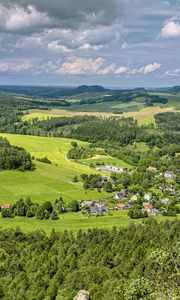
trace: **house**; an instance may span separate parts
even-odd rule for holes
[[[127,208],[132,208],[134,206],[135,202],[136,201],[130,201],[126,202],[126,204]]]
[[[125,199],[127,194],[126,190],[122,189],[121,191],[116,194],[114,198],[117,200],[121,200]]]
[[[89,208],[90,212],[90,216],[96,216],[98,214],[97,211],[96,207],[94,206],[90,206]]]
[[[170,180],[174,180],[175,176],[174,172],[172,171],[166,171],[164,174],[165,179]]]
[[[95,169],[102,172],[111,173],[123,173],[124,171],[124,169],[120,166],[111,165],[107,165],[102,167],[98,167]]]
[[[168,198],[163,198],[162,201],[163,204],[168,204],[170,201],[170,199]]]
[[[105,207],[107,204],[108,203],[104,200],[100,200],[99,202],[95,203],[96,206],[101,207]]]
[[[6,203],[2,205],[1,207],[2,211],[4,209],[10,209],[11,208],[11,204]]]
[[[138,194],[133,195],[130,199],[132,201],[137,201],[139,199],[140,195]]]
[[[114,165],[106,165],[106,168],[111,170],[111,172],[118,173],[123,173],[124,171],[123,167]]]
[[[91,200],[87,201],[82,201],[81,203],[82,207],[87,206],[91,206],[93,203],[93,201]]]
[[[153,207],[154,206],[150,203],[145,203],[143,206],[143,210],[148,211],[150,211]]]
[[[161,214],[159,209],[157,209],[153,208],[149,210],[149,212],[151,215],[155,215],[156,216]]]
[[[108,206],[100,207],[99,208],[96,204],[95,206],[90,206],[89,208],[90,212],[90,216],[96,216],[102,214],[108,214]]]
[[[153,200],[152,199],[153,197],[151,193],[148,193],[144,195],[144,199],[147,201]]]
[[[124,210],[125,208],[125,204],[122,204],[120,203],[116,205],[116,209],[119,210]]]

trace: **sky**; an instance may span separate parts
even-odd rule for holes
[[[0,0],[0,85],[44,85],[67,86],[76,86],[84,84],[91,85],[97,84],[109,87],[156,87],[180,85],[180,0],[62,0]]]

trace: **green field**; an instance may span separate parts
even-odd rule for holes
[[[119,101],[113,101],[111,102],[104,102],[91,104],[77,105],[67,107],[64,109],[71,111],[78,112],[107,112],[111,113],[116,111],[129,112],[134,111],[138,111],[144,107],[144,103],[142,103],[134,101],[126,103],[123,103]]]
[[[105,157],[101,156],[103,157],[96,155],[98,156],[92,158],[86,159],[82,159],[81,161],[86,163],[95,165],[97,163],[104,163],[105,165],[110,164],[121,166],[124,168],[131,169],[133,168],[133,166],[127,163],[122,160],[112,157]]]
[[[180,95],[176,95],[160,93],[151,92],[150,94],[159,96],[164,97],[168,99],[168,103],[162,105],[158,103],[151,107],[144,107],[142,100],[138,102],[138,100],[126,103],[123,103],[119,101],[105,102],[91,104],[79,105],[73,105],[69,107],[65,107],[60,109],[53,108],[52,110],[41,110],[43,111],[37,109],[28,111],[30,112],[21,119],[25,120],[30,120],[34,118],[38,118],[40,120],[44,120],[48,118],[57,117],[65,117],[63,116],[71,117],[79,115],[92,115],[106,117],[114,117],[118,118],[125,117],[125,118],[132,117],[137,120],[139,125],[143,125],[152,123],[156,123],[155,122],[154,116],[159,113],[169,112],[174,111],[180,111]],[[123,112],[123,114],[114,114],[114,112]]]
[[[47,156],[52,161],[51,165],[35,161],[36,166],[36,170],[32,172],[8,171],[0,171],[0,204],[5,202],[12,203],[16,201],[21,197],[30,196],[32,200],[41,203],[47,200],[54,201],[57,197],[62,196],[65,202],[71,201],[73,199],[79,200],[88,199],[95,199],[106,198],[110,195],[103,191],[99,194],[97,190],[91,190],[85,191],[82,187],[82,182],[74,183],[72,181],[72,177],[76,174],[78,176],[83,173],[98,173],[97,171],[93,170],[86,166],[84,166],[66,159],[66,154],[71,147],[71,141],[73,140],[62,138],[54,138],[5,134],[1,134],[1,136],[6,137],[10,142],[10,143],[24,148],[33,156],[40,158]],[[80,146],[85,145],[87,143],[77,141]]]
[[[13,228],[17,227],[21,228],[25,232],[37,230],[44,230],[48,234],[50,234],[53,227],[57,231],[71,230],[75,234],[81,229],[86,231],[90,228],[112,228],[113,226],[120,227],[128,226],[132,222],[138,223],[142,223],[144,219],[139,219],[132,221],[128,216],[126,211],[112,211],[109,215],[100,217],[92,217],[88,218],[88,217],[82,215],[81,212],[77,213],[66,213],[59,216],[59,220],[54,221],[52,220],[38,220],[34,218],[20,217],[16,217],[12,219],[4,219],[0,218],[0,228]],[[172,217],[163,217],[159,216],[155,218],[160,221],[165,220],[172,220],[176,218]],[[177,216],[180,218],[180,215]]]
[[[25,121],[29,121],[33,119],[38,119],[40,121],[46,120],[50,118],[59,117],[60,117],[59,115],[51,114],[50,111],[47,111],[47,113],[40,113],[42,112],[36,113],[37,112],[33,113],[27,114],[22,117],[22,120]],[[62,116],[63,118],[63,115]]]

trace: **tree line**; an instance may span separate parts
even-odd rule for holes
[[[170,299],[175,300],[179,299],[179,283],[178,279],[179,267],[179,230],[180,220],[168,221],[159,223],[153,219],[150,218],[141,225],[132,224],[127,227],[122,229],[112,228],[112,230],[100,229],[90,229],[85,232],[80,230],[76,236],[69,232],[56,233],[53,229],[49,237],[42,231],[30,232],[25,234],[19,228],[13,229],[0,230],[0,257],[1,261],[0,268],[0,298],[5,300],[8,299],[33,299],[44,300],[42,299],[72,300],[80,289],[88,290],[92,300],[149,300]]]
[[[0,169],[18,169],[23,171],[28,170],[33,170],[33,165],[30,154],[25,151],[26,150],[20,147],[10,145],[10,144],[6,138],[4,138],[0,137]]]

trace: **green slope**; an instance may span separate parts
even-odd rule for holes
[[[71,140],[69,139],[28,136],[5,134],[1,134],[1,136],[6,137],[10,142],[12,144],[24,147],[32,155],[39,158],[47,156],[52,161],[52,165],[42,163],[35,161],[36,166],[36,170],[32,172],[8,171],[0,171],[0,204],[5,202],[12,203],[22,197],[30,196],[32,200],[41,203],[47,200],[55,201],[56,197],[62,196],[65,201],[69,201],[73,199],[97,199],[108,196],[106,192],[99,193],[95,190],[91,191],[85,191],[82,187],[82,182],[76,183],[76,184],[72,182],[72,178],[75,174],[79,175],[83,173],[89,173],[98,172],[92,170],[88,167],[79,164],[66,159],[66,154],[71,147]],[[79,145],[83,145],[86,143],[77,141]]]

